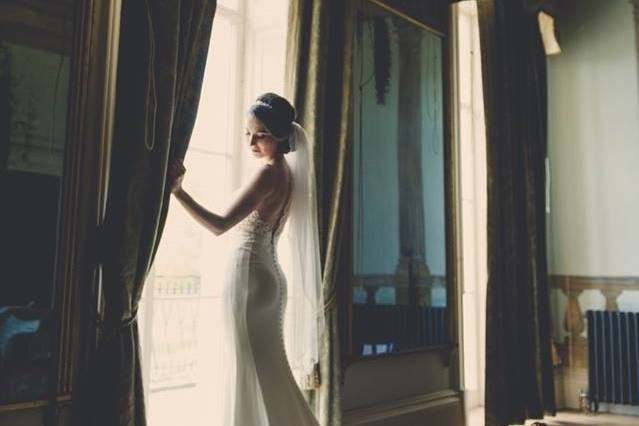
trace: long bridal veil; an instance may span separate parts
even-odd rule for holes
[[[319,334],[323,321],[323,304],[321,300],[321,272],[319,248],[316,187],[314,165],[306,132],[299,124],[293,122],[293,129],[289,141],[292,151],[285,156],[293,175],[293,191],[288,220],[281,235],[279,251],[281,261],[288,283],[288,298],[284,334],[287,354],[291,368],[299,385],[304,388],[312,388],[318,385],[319,380],[317,366],[319,359]]]

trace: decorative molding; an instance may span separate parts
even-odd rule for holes
[[[19,402],[1,405],[0,406],[0,414],[8,412],[18,411],[40,410],[44,407],[51,406],[52,400],[32,400],[34,401]],[[53,399],[57,406],[68,406],[71,402],[71,398],[67,395],[63,395]]]
[[[392,274],[358,274],[353,277],[353,286],[372,287],[401,286],[407,286],[407,281],[401,275],[390,273]],[[432,283],[431,287],[436,287],[439,285],[445,286],[446,275],[430,275],[428,281]]]
[[[51,402],[47,400],[36,400],[32,401],[25,402],[15,403],[0,405],[0,414],[13,411],[21,411],[37,409],[48,406]]]
[[[619,277],[607,276],[553,275],[549,275],[551,288],[555,288],[565,290],[570,289],[571,291],[596,290],[604,288],[612,290],[639,290],[639,277],[623,276]]]
[[[613,289],[605,288],[600,290],[604,296],[606,300],[606,310],[613,311],[618,311],[618,305],[617,300],[623,291],[624,290],[618,289]]]
[[[453,390],[445,390],[429,394],[413,397],[374,406],[351,410],[344,413],[343,422],[345,426],[374,425],[378,423],[391,421],[396,423],[403,416],[416,413],[421,411],[426,412],[448,406],[452,406],[462,404],[462,397],[461,393]]]
[[[375,295],[379,288],[386,287],[393,287],[396,291],[396,301],[401,304],[405,304],[407,295],[409,290],[409,280],[408,274],[399,271],[394,274],[369,274],[355,275],[353,278],[353,288],[359,287],[365,291],[367,295],[367,303],[371,304],[375,304]],[[431,305],[431,290],[434,288],[446,288],[446,276],[440,275],[431,275],[427,270],[415,278],[416,284],[415,289],[417,302],[421,305]]]
[[[586,276],[550,275],[550,287],[562,291],[568,299],[564,318],[564,329],[568,334],[563,342],[557,345],[563,364],[569,368],[586,369],[588,365],[587,338],[582,335],[586,327],[585,316],[579,302],[579,297],[584,290],[598,290],[604,297],[606,301],[606,310],[613,311],[618,310],[618,298],[625,291],[632,290],[639,291],[639,277],[623,276],[619,277],[603,276]]]

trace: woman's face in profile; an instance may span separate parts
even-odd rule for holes
[[[250,113],[247,118],[245,135],[249,148],[255,157],[260,158],[271,158],[277,153],[277,142],[268,129],[264,126],[262,122]]]

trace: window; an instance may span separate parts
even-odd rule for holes
[[[409,351],[426,347],[447,345],[449,341],[447,330],[447,287],[450,282],[447,269],[446,208],[445,183],[447,171],[444,132],[444,94],[446,89],[442,74],[444,66],[443,37],[439,33],[409,21],[385,9],[366,6],[357,21],[353,62],[354,106],[353,195],[353,263],[351,344],[354,357]]]
[[[463,266],[462,271],[463,292],[462,301],[464,358],[464,385],[467,410],[483,405],[485,358],[485,309],[487,274],[487,230],[486,226],[487,214],[485,131],[479,34],[476,1],[466,1],[457,3],[456,10],[455,52],[456,84],[456,117],[458,130],[460,198],[457,202],[461,203],[461,225]]]
[[[55,369],[58,346],[56,342],[63,338],[65,325],[60,320],[64,304],[59,296],[68,290],[68,281],[60,278],[68,225],[65,216],[69,191],[68,178],[62,177],[74,162],[72,152],[76,148],[69,136],[75,129],[67,129],[67,113],[74,100],[77,84],[70,80],[74,38],[74,2],[23,1],[0,1],[0,124],[0,193],[2,197],[0,212],[0,269],[2,273],[0,280],[0,406],[52,399],[52,390],[57,388]]]
[[[225,236],[216,237],[195,222],[179,204],[172,200],[161,244],[152,270],[148,277],[140,309],[140,332],[143,356],[142,365],[145,382],[149,424],[156,426],[183,424],[196,425],[216,425],[215,415],[223,411],[221,394],[228,391],[219,384],[221,359],[216,347],[218,343],[216,325],[221,322],[221,291],[225,270]],[[212,211],[223,212],[232,198],[232,194],[257,166],[254,160],[250,160],[243,143],[244,111],[259,94],[266,91],[283,93],[284,81],[287,9],[288,2],[284,0],[226,0],[218,2],[197,119],[185,163],[187,170],[184,186],[195,199]]]

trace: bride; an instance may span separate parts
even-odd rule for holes
[[[226,213],[221,215],[209,211],[196,202],[181,186],[185,171],[181,160],[169,165],[168,180],[172,193],[194,219],[217,236],[233,228],[237,231],[225,285],[227,332],[229,341],[221,344],[232,351],[232,367],[227,378],[228,397],[224,425],[243,426],[305,426],[318,424],[299,388],[317,374],[318,350],[318,327],[321,320],[319,298],[320,273],[314,173],[305,131],[295,121],[295,110],[285,98],[269,92],[259,97],[248,111],[246,123],[246,143],[252,154],[264,162],[250,183],[243,188]],[[276,250],[281,235],[287,244],[289,267],[285,278]],[[285,309],[289,305],[284,328]]]

